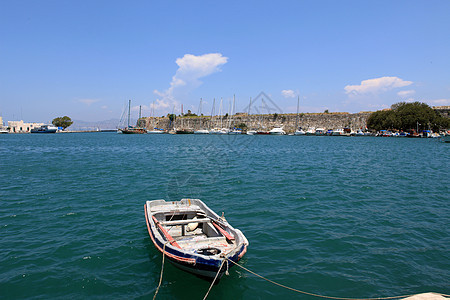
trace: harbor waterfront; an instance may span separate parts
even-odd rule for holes
[[[223,211],[227,220],[242,231],[249,242],[248,250],[239,264],[274,281],[301,290],[328,296],[362,298],[391,296],[433,292],[449,294],[450,270],[449,145],[432,139],[336,138],[323,137],[223,135],[170,135],[166,134],[126,135],[111,133],[75,133],[50,135],[14,134],[0,135],[0,253],[0,299],[98,298],[117,299],[147,299],[153,297],[160,278],[162,255],[154,246],[147,231],[143,207],[147,200],[162,199],[177,201],[183,198],[199,198],[219,215]],[[268,283],[238,267],[234,267],[209,294],[211,299],[257,299],[290,298],[315,299]],[[158,299],[202,299],[211,284],[166,263]]]

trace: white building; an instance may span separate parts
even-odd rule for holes
[[[39,127],[45,124],[43,123],[24,123],[22,119],[21,121],[8,121],[8,126],[10,134],[11,133],[28,133],[32,130],[31,129]]]
[[[2,117],[0,115],[0,133],[8,133],[7,128],[8,127],[4,126]]]

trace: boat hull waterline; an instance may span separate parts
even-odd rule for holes
[[[145,205],[145,214],[148,231],[152,241],[156,248],[165,255],[176,267],[200,277],[211,280],[217,275],[219,280],[225,271],[234,264],[225,262],[219,273],[219,269],[225,257],[234,262],[238,262],[247,251],[248,241],[240,230],[234,228],[210,209],[200,199],[182,199],[181,201],[171,202],[160,200],[147,201]]]

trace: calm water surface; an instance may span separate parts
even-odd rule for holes
[[[219,214],[224,211],[228,221],[246,235],[251,245],[241,264],[253,271],[278,282],[308,292],[341,297],[379,297],[432,291],[450,294],[450,230],[449,187],[450,145],[428,139],[271,136],[118,135],[114,133],[86,133],[80,134],[28,135],[0,135],[0,298],[9,299],[25,298],[32,299],[66,298],[151,299],[158,284],[161,267],[161,254],[156,251],[147,233],[143,208],[145,200],[162,199],[177,201],[182,198],[200,198]],[[313,299],[269,284],[235,266],[210,293],[210,299],[271,299],[275,297]],[[163,282],[158,299],[202,299],[210,284],[165,263]]]

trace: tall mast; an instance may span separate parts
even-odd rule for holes
[[[232,117],[234,115],[235,111],[235,93],[233,96],[233,103],[232,108],[231,115]],[[228,127],[232,128],[231,127],[232,122],[234,122],[234,117],[231,118],[233,119],[230,119],[230,126]]]
[[[210,123],[211,128],[210,129],[215,127],[215,124],[213,124],[213,116],[215,113],[215,99],[214,97],[213,102],[211,114]]]
[[[202,110],[202,97],[200,100],[199,110],[200,124],[200,128],[198,129],[202,129],[203,128],[202,125],[203,121],[202,123],[202,116],[201,118]]]
[[[296,125],[296,130],[298,130],[298,125],[299,111],[299,95],[298,97],[297,106],[297,110]]]
[[[251,119],[250,115],[251,109],[252,99],[250,96],[250,101],[249,105],[248,112],[249,126],[251,126]]]
[[[128,119],[127,126],[129,129],[130,125],[130,114],[131,100],[129,100],[128,111]]]
[[[220,120],[220,128],[223,128],[223,122],[222,124],[223,119],[222,115],[223,111],[223,98],[221,97],[219,110]]]

